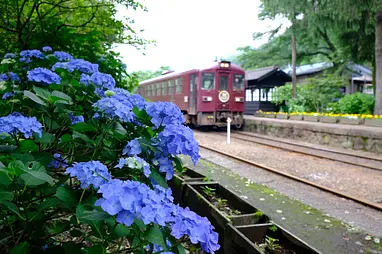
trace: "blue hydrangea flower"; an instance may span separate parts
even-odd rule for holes
[[[12,92],[7,92],[3,94],[2,99],[5,100],[14,96],[14,93]]]
[[[98,64],[93,64],[85,60],[81,59],[75,59],[68,62],[68,68],[67,68],[69,72],[74,72],[72,71],[77,70],[83,73],[90,74],[94,74],[92,73],[98,72]]]
[[[183,125],[167,125],[162,132],[158,134],[157,143],[155,140],[154,142],[162,151],[166,155],[177,155],[181,154],[190,156],[195,164],[200,159],[199,150],[199,146],[195,139],[192,131],[190,128]]]
[[[57,168],[56,169],[61,167],[66,168],[68,165],[68,161],[66,159],[62,158],[60,154],[56,153],[54,155],[54,159],[52,160],[48,166],[53,168]]]
[[[55,73],[50,70],[43,68],[39,67],[27,72],[28,76],[28,80],[45,84],[50,84],[54,83],[56,84],[60,84],[62,78]]]
[[[16,112],[4,117],[0,117],[0,133],[4,132],[9,134],[13,134],[15,135],[19,133],[19,132],[23,133],[25,138],[29,138],[34,134],[32,133],[37,133],[40,138],[42,135],[42,129],[43,127],[41,123],[37,121],[36,117],[26,117],[19,113]]]
[[[76,163],[71,167],[67,168],[65,173],[70,175],[71,177],[75,177],[79,180],[81,184],[81,188],[88,188],[91,184],[96,189],[100,187],[101,185],[106,183],[112,179],[111,175],[108,170],[108,169],[105,165],[98,161],[91,161],[85,162]]]
[[[105,90],[109,90],[114,88],[116,83],[114,79],[110,74],[105,74],[100,72],[96,72],[91,75],[90,80],[96,87],[96,93],[102,96],[103,95]]]
[[[109,91],[115,93],[111,96],[114,98],[123,103],[132,107],[135,106],[140,110],[144,109],[146,106],[146,102],[144,99],[144,98],[137,94],[130,94],[127,90],[120,88],[114,88]]]
[[[102,193],[102,198],[96,201],[95,205],[100,206],[103,210],[111,215],[117,215],[117,222],[130,226],[137,219],[141,220],[146,224],[154,223],[163,226],[170,226],[172,235],[178,239],[186,235],[195,244],[200,243],[203,249],[207,252],[212,253],[220,248],[218,241],[218,234],[213,231],[213,227],[205,217],[201,217],[187,208],[185,209],[173,203],[173,199],[171,189],[165,189],[157,185],[152,189],[145,184],[135,181],[123,181],[116,179],[111,180],[111,181],[100,186],[98,193]]]
[[[16,58],[16,54],[12,53],[7,53],[6,55],[5,53],[4,59],[12,59]]]
[[[60,51],[56,51],[52,54],[60,61],[70,61],[74,59],[73,56],[65,52]]]
[[[150,165],[143,159],[135,155],[136,156],[125,158],[120,158],[119,162],[115,167],[120,169],[127,165],[128,168],[135,169],[143,170],[144,175],[147,177],[149,177],[151,173],[150,169]]]
[[[125,147],[122,152],[122,155],[124,155],[128,154],[130,156],[137,155],[141,153],[142,151],[140,145],[140,144],[137,138],[134,139],[130,141],[129,141]]]
[[[82,73],[80,79],[80,83],[85,84],[83,85],[87,86],[89,85],[90,77],[89,75]]]
[[[114,118],[118,119],[123,122],[131,122],[133,119],[134,115],[131,111],[132,109],[132,105],[126,105],[122,103],[116,99],[111,97],[112,98],[103,98],[93,104],[93,106],[97,111],[98,113],[104,117],[114,119]]]
[[[41,49],[45,52],[52,51],[52,48],[49,46],[45,46]]]
[[[152,117],[151,121],[157,128],[162,125],[180,125],[184,123],[185,121],[184,117],[182,113],[178,107],[173,103],[169,102],[148,102],[146,107],[146,111],[148,115]]]
[[[25,50],[20,52],[20,62],[24,62],[29,63],[33,60],[31,60],[33,57],[39,59],[43,59],[47,57],[40,51],[35,49],[36,50]]]
[[[80,122],[84,122],[84,117],[82,115],[78,116],[74,116],[73,113],[69,113],[70,121],[71,119],[72,124],[75,124]]]
[[[4,73],[5,74],[0,74],[0,80],[2,81],[6,81],[10,80],[14,82],[19,82],[21,80],[19,76],[16,73],[10,72],[8,74]]]
[[[160,156],[160,157],[153,160],[154,163],[158,165],[159,165],[159,171],[163,173],[166,173],[166,180],[171,180],[174,174],[174,168],[173,163],[171,159],[167,157]]]
[[[68,69],[68,65],[67,62],[58,62],[56,63],[52,66],[52,70],[55,71],[55,70],[60,68],[63,69]]]

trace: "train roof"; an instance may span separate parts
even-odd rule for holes
[[[215,68],[219,68],[220,63],[224,63],[229,61],[223,61],[219,62],[216,62],[204,64],[200,66],[198,67],[200,68],[189,68],[185,70],[179,71],[170,72],[166,74],[146,80],[140,82],[139,84],[141,85],[153,82],[172,78],[186,73],[207,70]],[[244,69],[237,65],[230,62],[230,69],[244,71]]]

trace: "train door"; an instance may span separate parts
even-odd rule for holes
[[[189,114],[195,115],[196,113],[196,74],[191,74],[190,77],[190,92],[189,109]]]

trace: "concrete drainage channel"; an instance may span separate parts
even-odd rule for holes
[[[233,192],[222,186],[218,183],[191,169],[187,168],[182,174],[178,174],[168,183],[172,190],[175,201],[182,206],[187,206],[201,216],[207,217],[210,221],[219,235],[219,244],[222,246],[218,253],[238,253],[242,254],[259,253],[264,254],[279,248],[280,253],[322,253],[317,250],[278,224],[274,222],[264,213],[244,200]]]

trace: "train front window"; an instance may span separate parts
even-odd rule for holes
[[[220,85],[219,89],[220,91],[224,90],[228,90],[228,76],[220,76]]]
[[[215,77],[214,73],[210,73],[206,72],[202,74],[202,90],[213,90],[215,87]]]
[[[244,90],[244,75],[235,74],[234,77],[233,89],[236,90]]]

